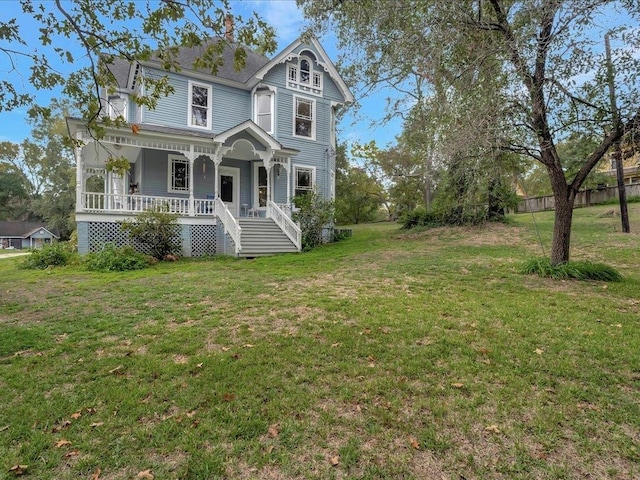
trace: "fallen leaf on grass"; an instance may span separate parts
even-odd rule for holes
[[[13,465],[9,470],[9,472],[13,473],[14,475],[19,476],[25,474],[26,471],[28,467],[28,465]]]
[[[224,352],[226,352],[230,350],[230,348],[228,347],[221,347],[221,350]]]
[[[538,355],[543,355],[541,354],[545,351],[543,349],[537,348],[536,348],[534,352],[535,353]]]
[[[229,402],[235,399],[235,394],[231,393],[224,393],[223,395],[223,399],[225,402]]]
[[[340,344],[339,342],[335,342],[337,343],[333,343],[331,346],[331,347],[336,348],[341,345]]]
[[[96,428],[104,425],[104,422],[95,422],[89,425],[91,426],[89,427]]]
[[[244,348],[254,348],[254,345],[252,344],[244,344],[244,346],[243,344]]]
[[[413,448],[417,450],[420,448],[420,445],[416,438],[412,437],[410,437],[409,440],[410,443]]]
[[[117,374],[121,375],[124,373],[120,371],[124,368],[123,365],[120,365],[110,370],[109,371],[110,374]]]
[[[72,442],[65,439],[60,439],[55,445],[56,448],[61,448],[72,444]]]
[[[80,411],[73,413],[71,416],[71,418],[76,419],[80,418],[82,415],[81,411]]]
[[[0,432],[2,432],[9,429],[10,427],[11,426],[7,425],[5,426],[1,428],[0,427]]]
[[[268,435],[272,438],[277,438],[279,434],[279,428],[277,424],[273,424],[275,425],[271,425],[268,429]]]
[[[463,383],[459,383],[455,382],[457,383],[452,383],[451,386],[458,389],[461,389],[465,386],[464,385]]]
[[[203,363],[199,363],[195,366],[197,366],[197,368],[201,368],[203,367]]]
[[[98,467],[91,477],[91,479],[89,480],[98,480],[100,476],[101,472],[101,469],[99,468]]]
[[[497,425],[492,425],[485,427],[485,431],[490,433],[499,434],[500,432],[499,427],[498,429]]]
[[[76,449],[77,450],[72,450],[66,453],[65,453],[64,457],[66,458],[75,457],[73,456],[78,456],[80,453],[80,451]]]
[[[71,425],[71,423],[69,420],[65,420],[59,424],[55,425],[53,429],[52,428],[52,433],[57,433],[59,432],[65,428]]]
[[[339,465],[339,461],[340,459],[339,455],[337,455],[330,458],[330,462],[332,466],[336,466]]]
[[[152,474],[150,469],[139,472],[136,477],[136,478],[141,479],[152,480],[154,479],[154,475]]]

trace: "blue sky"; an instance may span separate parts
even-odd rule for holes
[[[256,0],[252,1],[232,0],[231,5],[234,13],[247,17],[254,11],[277,30],[278,51],[288,45],[298,37],[304,29],[305,21],[294,0]],[[355,122],[353,114],[346,116],[339,126],[340,132],[339,140],[350,142],[367,142],[374,139],[381,147],[394,142],[394,137],[400,133],[401,124],[398,120],[384,126],[371,127],[371,122],[380,119],[384,113],[381,105],[385,105],[385,93],[369,97],[362,102],[363,106]],[[26,109],[22,108],[7,112],[0,112],[0,141],[19,142],[30,135],[31,127],[26,120]],[[37,25],[30,16],[23,14],[18,0],[0,0],[4,18],[17,18],[29,50],[41,49],[38,37]],[[19,88],[31,89],[28,82],[28,64],[18,63],[16,70],[12,72],[8,63],[4,57],[0,62],[0,79],[12,81]],[[329,55],[335,62],[340,52],[336,50],[336,41],[333,35],[329,34],[319,39]],[[43,106],[48,105],[51,98],[60,96],[59,92],[37,91],[38,103]],[[60,65],[59,68],[65,73],[70,73],[75,68],[71,65]],[[82,55],[78,48],[76,58],[81,62]],[[51,63],[54,53],[48,57]]]

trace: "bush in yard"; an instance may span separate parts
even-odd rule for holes
[[[153,257],[160,260],[165,258],[168,255],[179,256],[182,250],[181,239],[179,229],[180,227],[177,221],[177,215],[159,209],[146,211],[137,216],[134,220],[124,220],[121,224],[122,230],[128,233],[131,239],[135,240],[145,245],[149,250]]]
[[[19,264],[19,267],[25,269],[45,269],[52,266],[63,266],[68,264],[74,258],[74,254],[70,246],[64,242],[58,242],[52,244],[46,245],[39,249],[35,249],[26,257],[24,261]]]
[[[528,261],[521,270],[523,274],[534,274],[539,276],[560,279],[595,280],[602,281],[617,282],[622,280],[621,274],[612,267],[599,263],[595,263],[584,261],[572,261],[562,264],[556,265],[552,265],[549,259],[545,258],[536,258]]]
[[[293,214],[293,220],[298,222],[300,226],[302,235],[302,249],[307,251],[326,242],[323,233],[325,226],[334,222],[334,206],[333,202],[322,199],[314,192],[310,192],[305,194],[294,197],[293,202],[298,211]]]
[[[150,264],[151,257],[138,252],[131,247],[127,247],[118,248],[111,244],[106,244],[100,252],[88,254],[84,260],[85,267],[91,271],[99,271],[103,272],[110,271],[124,271],[137,270],[147,268]]]

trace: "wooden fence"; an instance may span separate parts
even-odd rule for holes
[[[584,190],[579,192],[576,197],[574,207],[585,207],[618,199],[618,186],[592,190]],[[533,197],[524,199],[520,201],[516,209],[516,213],[544,211],[545,210],[554,210],[555,206],[554,196],[542,196],[540,197]],[[627,198],[640,196],[640,184],[625,185],[626,196]]]

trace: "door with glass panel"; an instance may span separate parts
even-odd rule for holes
[[[240,172],[238,168],[234,167],[221,166],[219,169],[219,186],[218,190],[220,198],[225,204],[231,213],[235,216],[239,216],[239,198]]]

